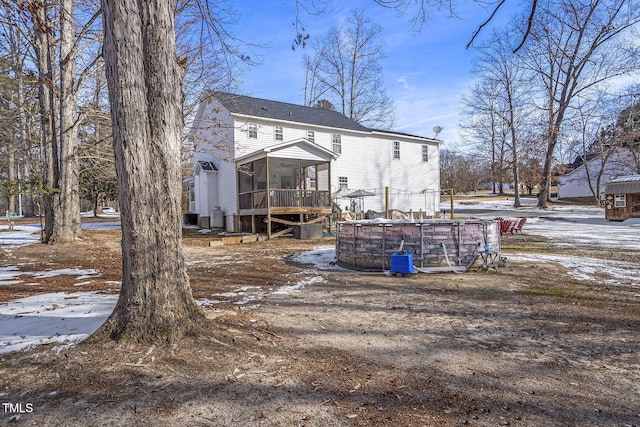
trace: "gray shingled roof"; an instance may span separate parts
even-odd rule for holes
[[[281,102],[222,92],[212,92],[211,96],[217,100],[230,111],[234,113],[258,117],[302,123],[342,129],[366,132],[370,132],[370,129],[361,125],[338,112],[324,109],[303,106]]]

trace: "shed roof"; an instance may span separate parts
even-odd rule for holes
[[[640,193],[640,175],[628,175],[613,179],[607,182],[605,189],[605,194],[621,194]]]

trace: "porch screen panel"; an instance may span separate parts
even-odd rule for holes
[[[330,187],[329,178],[329,163],[317,164],[316,175],[317,189],[321,191],[329,191],[329,185]]]
[[[267,166],[266,159],[261,159],[253,162],[253,171],[254,175],[253,176],[254,186],[253,190],[263,190],[267,188]]]
[[[253,181],[252,177],[253,173],[251,164],[241,165],[238,173],[239,189],[239,193],[244,193],[251,192],[253,188]]]

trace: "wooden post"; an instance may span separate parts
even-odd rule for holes
[[[386,219],[390,219],[389,212],[389,188],[387,185],[385,188],[385,217]]]
[[[454,219],[454,190],[452,187],[450,190],[450,219]]]
[[[266,160],[266,165],[267,183],[266,187],[267,221],[267,239],[271,238],[271,196],[270,173],[270,169],[269,167],[270,163],[270,159],[267,155]]]

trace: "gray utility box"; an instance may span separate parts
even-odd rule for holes
[[[323,229],[323,225],[319,223],[315,223],[313,224],[298,224],[293,226],[293,234],[294,238],[304,240],[320,238],[322,237]]]
[[[220,207],[213,207],[215,208],[210,211],[210,228],[223,229],[224,227],[224,211],[222,211]]]

